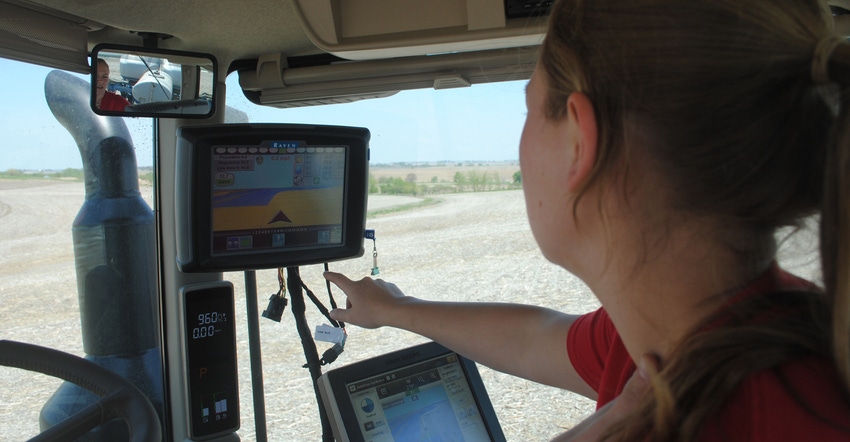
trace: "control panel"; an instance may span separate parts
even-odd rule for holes
[[[190,427],[190,437],[194,440],[202,440],[233,432],[239,428],[238,382],[234,314],[234,297],[232,284],[224,281],[182,287],[181,291],[183,304],[183,340],[187,397],[190,403],[188,420]]]

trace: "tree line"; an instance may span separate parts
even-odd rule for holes
[[[438,180],[436,176],[425,182],[419,182],[415,173],[410,173],[405,177],[383,177],[377,178],[370,173],[369,180],[369,192],[373,194],[404,195],[411,195],[415,196],[465,192],[477,192],[514,189],[521,188],[522,182],[520,171],[515,172],[510,179],[504,179],[496,172],[470,170],[463,172],[456,172],[451,182]]]

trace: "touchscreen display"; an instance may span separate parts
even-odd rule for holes
[[[211,165],[212,195],[211,214],[212,222],[211,255],[216,256],[259,251],[282,251],[340,245],[344,242],[343,233],[345,198],[345,176],[348,145],[305,146],[298,141],[276,141],[264,141],[257,145],[214,145]]]
[[[410,366],[345,384],[364,440],[369,441],[451,440],[466,441],[491,440],[457,354],[451,353]]]

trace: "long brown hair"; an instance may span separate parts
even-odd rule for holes
[[[634,440],[635,435],[652,434],[655,440],[693,440],[731,392],[748,375],[804,354],[821,355],[833,360],[850,398],[850,92],[850,46],[833,34],[828,7],[818,0],[631,0],[562,0],[554,5],[539,62],[548,79],[546,114],[551,120],[563,119],[568,96],[577,90],[586,94],[594,105],[599,129],[598,159],[588,187],[613,170],[627,168],[630,149],[639,149],[656,165],[669,192],[669,209],[711,218],[736,231],[734,238],[749,237],[757,243],[784,226],[798,226],[805,217],[820,213],[824,293],[796,292],[758,298],[737,305],[726,327],[693,334],[672,353],[654,386],[655,394],[613,432],[619,440]],[[796,313],[750,325],[749,320],[777,307],[790,308]],[[632,143],[633,138],[652,142]]]

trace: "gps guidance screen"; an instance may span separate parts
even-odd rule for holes
[[[218,256],[253,251],[291,250],[339,245],[343,243],[342,232],[344,216],[346,146],[303,146],[294,141],[264,141],[258,146],[231,145],[213,146],[212,171],[212,256]]]

